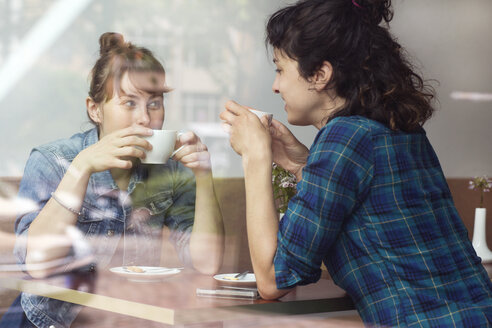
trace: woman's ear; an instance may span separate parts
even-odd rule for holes
[[[96,124],[100,124],[102,121],[102,115],[99,104],[94,101],[91,97],[87,97],[86,100],[86,106],[88,114],[92,121],[96,123]]]
[[[315,74],[312,79],[313,85],[314,83],[314,88],[316,91],[320,91],[325,90],[326,87],[329,83],[331,79],[333,73],[333,69],[332,65],[328,61],[324,61],[321,66]]]

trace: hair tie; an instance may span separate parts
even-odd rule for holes
[[[359,8],[362,8],[362,6],[355,2],[357,1],[353,0],[352,1],[353,5],[354,5]]]

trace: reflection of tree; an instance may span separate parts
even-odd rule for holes
[[[170,16],[173,26],[182,26],[182,35],[185,58],[193,57],[199,59],[194,63],[199,67],[206,68],[226,95],[232,93],[241,98],[246,95],[242,94],[247,89],[242,86],[244,82],[255,70],[255,61],[257,49],[254,44],[261,45],[261,37],[263,33],[263,18],[271,5],[269,1],[255,0],[232,0],[228,1],[218,0],[202,1],[198,0],[178,1],[179,5],[176,9],[176,15]]]
[[[180,47],[179,54],[186,65],[207,70],[226,95],[234,94],[240,98],[244,97],[247,89],[243,85],[257,68],[255,64],[263,45],[262,40],[266,13],[270,12],[275,2],[258,0],[172,0],[148,1],[143,5],[133,0],[105,1],[93,2],[61,37],[50,51],[51,64],[60,68],[65,65],[72,69],[86,69],[93,62],[97,49],[97,39],[101,33],[109,30],[122,32],[129,38],[139,38],[161,58],[172,61],[173,48]],[[53,0],[23,0],[21,24],[15,25],[10,17],[12,4],[11,0],[0,1],[0,41],[4,52],[15,35],[21,37],[53,3]]]
[[[24,36],[26,33],[35,23],[43,13],[53,2],[53,0],[26,0],[22,1],[16,0],[0,0],[0,64],[2,64],[4,60],[15,45],[16,41]]]
[[[144,6],[136,6],[133,0],[119,1],[118,12],[123,13],[131,10],[133,17],[147,17],[147,23],[143,25],[135,20],[129,19],[114,23],[124,26],[126,30],[148,35],[158,35],[163,34],[169,39],[168,44],[172,47],[182,47],[181,54],[187,65],[192,65],[197,68],[203,68],[208,71],[226,95],[233,93],[240,97],[245,90],[242,84],[255,70],[255,60],[258,56],[258,48],[263,49],[262,39],[265,19],[272,6],[271,1],[253,0],[169,0],[150,2]],[[170,54],[168,49],[166,56]]]
[[[9,1],[1,1],[0,4],[0,63],[2,63],[3,59],[7,56],[8,46],[10,42],[9,25]]]
[[[84,99],[88,90],[87,76],[98,55],[98,38],[103,32],[114,31],[123,33],[127,39],[151,49],[162,60],[173,79],[180,79],[185,68],[192,72],[198,69],[205,71],[219,90],[214,91],[216,98],[227,96],[252,105],[251,101],[260,97],[251,95],[261,87],[265,90],[264,80],[253,78],[264,71],[263,65],[265,52],[263,44],[264,26],[267,14],[273,12],[280,1],[242,0],[159,0],[143,2],[131,0],[98,0],[92,2],[41,57],[21,81],[1,102],[0,121],[12,123],[2,127],[3,138],[8,136],[19,141],[15,149],[5,145],[0,146],[0,151],[21,169],[26,155],[31,147],[42,142],[66,136],[85,127]],[[57,0],[0,0],[0,66],[16,41],[23,38],[26,34]],[[17,21],[11,16],[13,3],[22,5],[21,10],[13,10],[21,15]],[[181,124],[180,112],[173,120],[171,110],[166,120]],[[0,164],[0,171],[5,170],[5,164]],[[171,108],[181,108],[179,103]],[[181,99],[177,94],[173,99]]]
[[[149,1],[143,5],[133,0],[105,1],[94,1],[73,24],[71,29],[62,36],[63,48],[80,51],[86,53],[97,46],[97,38],[102,32],[110,30],[120,31],[130,36],[141,36],[166,38],[170,47],[179,43],[183,45],[183,57],[199,68],[204,68],[215,74],[218,83],[226,83],[223,77],[232,74],[224,70],[236,67],[240,73],[246,74],[255,57],[255,49],[248,48],[248,45],[261,45],[266,15],[275,6],[275,1],[249,0],[171,0]],[[12,23],[11,11],[13,0],[0,1],[0,38],[3,48],[14,35],[22,36],[54,2],[53,0],[23,0],[21,23],[16,25]],[[162,55],[170,54],[169,50]],[[223,89],[229,91],[225,85]]]

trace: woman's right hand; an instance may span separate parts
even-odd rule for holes
[[[270,133],[272,140],[273,161],[288,171],[296,175],[297,181],[300,181],[302,177],[302,170],[306,164],[309,153],[308,148],[304,145],[294,136],[290,130],[277,120],[273,119],[270,126]]]
[[[153,134],[152,129],[144,127],[140,125],[132,125],[132,126],[119,130],[107,135],[94,144],[80,152],[74,160],[78,164],[77,166],[89,173],[98,172],[113,168],[130,169],[133,165],[132,158],[145,158],[145,153],[143,149],[148,150],[152,150],[152,145],[145,139],[141,136],[149,136]]]

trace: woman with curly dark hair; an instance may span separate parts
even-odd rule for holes
[[[348,292],[365,324],[412,327],[457,326],[477,327],[492,325],[492,285],[473,248],[455,206],[437,157],[428,140],[422,126],[432,115],[433,91],[414,70],[406,59],[402,48],[389,32],[387,24],[392,18],[391,0],[304,0],[280,10],[269,18],[266,42],[273,47],[273,60],[278,69],[272,90],[282,96],[290,125],[314,125],[319,131],[310,149],[301,144],[284,125],[273,119],[270,126],[265,118],[260,120],[245,107],[230,100],[220,117],[230,125],[230,142],[235,151],[243,156],[247,201],[247,225],[250,251],[259,290],[263,298],[272,299],[284,296],[292,287],[316,282],[320,278],[322,262],[326,265],[334,281]],[[295,174],[298,180],[297,193],[290,201],[285,215],[278,224],[273,197],[271,181],[272,161]]]

